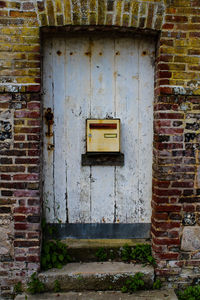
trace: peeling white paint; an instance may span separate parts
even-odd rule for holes
[[[58,221],[74,223],[137,223],[141,222],[149,223],[151,215],[152,159],[153,117],[153,85],[154,69],[152,63],[152,58],[154,51],[154,42],[148,39],[144,41],[131,38],[93,38],[83,37],[77,38],[53,38],[46,41],[44,47],[44,108],[51,107],[54,112],[54,123],[53,128],[54,134],[51,138],[46,136],[47,127],[44,123],[44,196],[47,208],[46,213],[47,221],[52,222]],[[85,119],[90,118],[108,118],[121,118],[121,150],[125,155],[125,165],[121,167],[101,166],[81,167],[81,154],[85,152]],[[54,150],[47,151],[48,144],[54,144]]]

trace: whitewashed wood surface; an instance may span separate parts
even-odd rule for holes
[[[153,106],[154,74],[154,42],[147,38],[143,40],[125,37],[112,38],[79,36],[80,37],[57,37],[45,39],[44,48],[43,74],[44,104],[44,111],[50,106],[54,112],[53,137],[46,137],[47,127],[44,121],[43,179],[44,201],[46,217],[48,222],[91,223],[149,223],[151,215],[152,175]],[[125,163],[123,167],[103,166],[81,167],[81,155],[86,151],[85,122],[86,118],[121,118],[121,151],[125,156]],[[54,145],[54,150],[46,150],[49,143]]]

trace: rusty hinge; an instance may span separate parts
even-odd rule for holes
[[[46,123],[48,127],[48,131],[46,132],[46,136],[50,136],[49,137],[53,135],[52,131],[51,130],[52,126],[54,122],[54,116],[52,111],[51,108],[47,108],[47,109],[44,116],[46,121]]]

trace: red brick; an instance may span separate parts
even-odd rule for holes
[[[16,164],[30,164],[28,165],[33,164],[39,164],[40,160],[36,158],[16,158],[15,161]]]
[[[29,190],[21,190],[17,191],[14,191],[14,196],[17,197],[37,197],[39,195],[39,191]]]
[[[187,187],[193,187],[194,185],[195,184],[191,181],[189,182],[179,181],[181,182],[174,182],[172,183],[172,187],[178,187],[182,188]]]
[[[14,209],[14,213],[23,214],[27,214],[25,215],[30,214],[38,214],[39,212],[39,207],[17,207]]]
[[[156,113],[156,117],[160,119],[184,119],[184,114],[182,113]]]
[[[169,211],[174,212],[174,211],[179,212],[181,210],[181,206],[180,205],[176,205],[168,204],[170,205],[165,205],[161,204],[163,205],[154,205],[154,209],[158,212],[171,212]]]
[[[188,17],[184,16],[179,16],[175,15],[177,16],[171,15],[167,15],[165,18],[165,19],[167,22],[178,23],[184,23],[188,22]]]
[[[156,131],[156,132],[160,134],[171,134],[169,135],[179,134],[183,133],[184,129],[182,128],[161,128]]]
[[[164,30],[167,29],[165,30],[170,30],[174,28],[174,24],[166,23],[164,25],[163,23],[162,29]]]
[[[169,238],[171,239],[165,238],[154,238],[153,236],[153,243],[157,244],[158,245],[180,245],[180,239],[175,239]]]
[[[13,176],[13,180],[28,181],[33,181],[38,180],[39,176],[38,178],[38,174],[18,174]]]
[[[152,218],[158,220],[167,220],[168,218],[168,213],[164,212],[162,213],[152,212]]]
[[[39,110],[40,108],[40,102],[30,102],[27,104],[27,108],[30,110]]]
[[[163,260],[177,260],[179,256],[179,253],[159,253],[161,254],[157,254],[156,256]]]
[[[164,230],[173,229],[177,227],[179,228],[180,226],[180,222],[161,222],[160,220],[160,222],[153,220],[153,222],[154,226],[158,229]]]
[[[154,192],[156,195],[161,196],[180,196],[182,192],[182,191],[175,189],[164,189],[166,190],[162,189],[155,189]]]
[[[21,240],[15,240],[14,242],[14,246],[17,247],[23,247],[27,248],[25,247],[30,247],[39,246],[39,241],[29,241],[23,240],[25,241]]]
[[[26,216],[22,215],[15,215],[14,217],[14,221],[17,222],[25,222],[26,220]]]
[[[27,87],[27,92],[39,92],[40,90],[40,85],[31,85]]]

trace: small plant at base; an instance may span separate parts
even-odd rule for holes
[[[57,280],[55,280],[54,285],[54,292],[57,293],[61,291],[61,287],[59,281]]]
[[[22,294],[23,290],[22,287],[22,283],[21,282],[17,282],[19,283],[15,284],[14,289],[14,293],[15,295]]]
[[[161,281],[162,280],[158,279],[153,283],[153,289],[156,290],[160,289],[162,285]]]
[[[141,263],[148,263],[152,265],[155,265],[155,260],[152,255],[151,248],[152,247],[148,244],[137,244],[137,245],[133,247],[127,246],[129,245],[124,245],[121,256],[123,261],[130,261],[132,260]]]
[[[131,277],[126,281],[124,286],[122,287],[121,291],[124,293],[128,292],[131,293],[135,292],[139,290],[144,290],[144,286],[145,284],[142,278],[144,275],[145,274],[139,272],[137,273],[132,277]]]
[[[32,294],[41,293],[45,292],[45,288],[44,284],[40,281],[36,274],[37,273],[33,273],[31,276],[31,280],[28,282],[28,286],[27,291]]]
[[[177,294],[179,300],[199,300],[200,298],[200,285],[195,285],[197,286],[190,286],[186,288],[186,289],[182,291],[178,291]]]
[[[130,260],[131,253],[132,249],[129,245],[125,244],[122,249],[121,256],[122,260],[127,262],[128,261]]]
[[[49,241],[45,242],[44,240],[42,248],[41,261],[41,265],[43,270],[45,270],[53,268],[63,268],[61,267],[71,261],[71,257],[68,254],[66,245],[60,241]]]
[[[98,249],[95,255],[96,255],[97,259],[100,261],[104,261],[108,260],[108,256],[106,250],[102,247]]]

